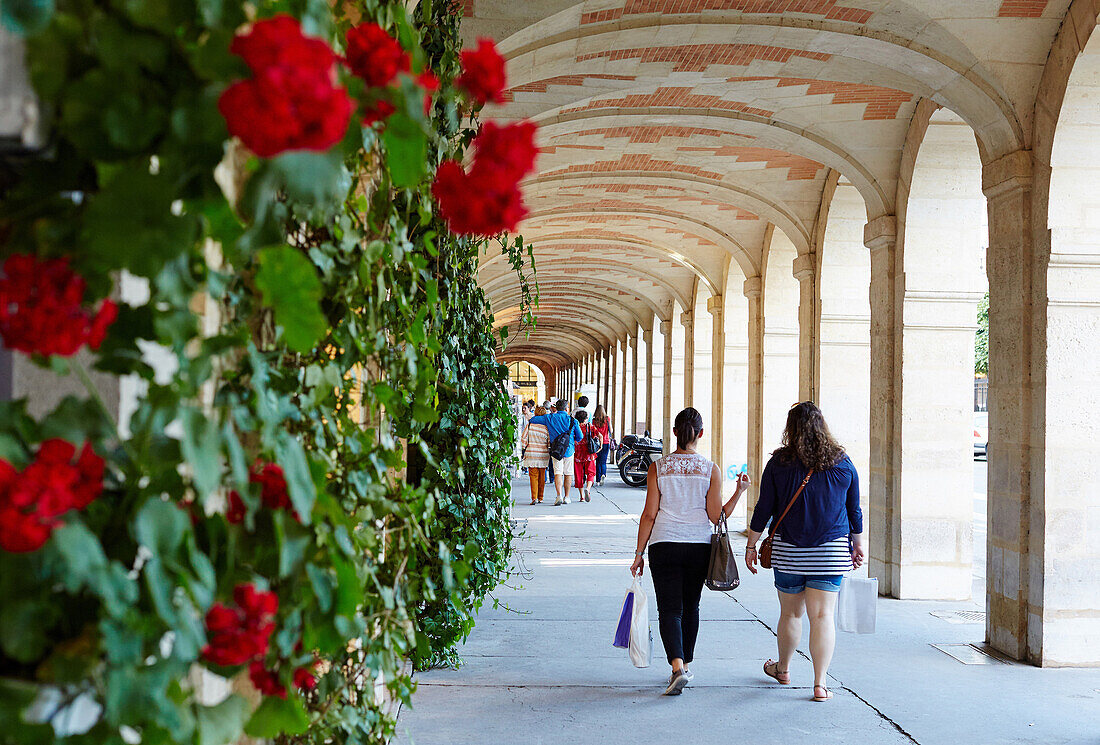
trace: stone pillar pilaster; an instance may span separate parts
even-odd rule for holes
[[[609,354],[607,372],[607,392],[608,390],[606,410],[610,422],[615,423],[617,383],[618,342],[617,340],[609,347],[608,354]],[[613,426],[616,435],[618,435],[618,428]]]
[[[610,415],[614,396],[612,387],[613,373],[612,368],[613,364],[614,346],[609,346],[604,349],[604,373],[603,390],[605,411]]]
[[[896,251],[897,219],[893,215],[879,217],[865,226],[864,242],[871,252],[870,307],[871,311],[870,444],[870,508],[865,520],[865,530],[869,530],[869,575],[879,578],[880,594],[896,596],[900,591],[900,539],[901,531],[899,446],[896,439],[900,368],[898,334],[902,300],[902,276]]]
[[[654,366],[653,343],[653,329],[643,330],[642,338],[646,345],[645,363],[644,420],[646,429],[653,433],[654,426],[653,417],[653,374]]]
[[[1036,256],[1032,219],[1032,162],[1029,151],[1017,151],[983,167],[983,191],[987,198],[990,234],[987,262],[990,295],[989,426],[987,507],[989,516],[987,547],[986,642],[1013,658],[1041,662],[1043,632],[1044,554],[1043,456],[1042,403],[1034,398],[1042,393],[1044,370],[1041,348],[1046,329],[1043,310],[1035,307],[1036,299],[1042,295],[1042,258]]]
[[[750,514],[757,501],[759,480],[764,467],[763,432],[764,390],[763,384],[764,364],[764,340],[763,283],[760,275],[745,279],[743,291],[748,301],[748,365],[747,446],[747,459],[748,471],[753,483],[746,495],[746,503]]]
[[[816,254],[803,254],[796,257],[793,263],[793,275],[799,282],[799,307],[798,311],[799,333],[799,400],[818,400],[819,386],[817,378],[819,346],[820,300],[817,279]]]
[[[620,415],[620,426],[619,430],[620,436],[630,431],[628,428],[628,402],[629,378],[628,374],[629,362],[628,357],[629,335],[621,340],[621,359],[622,363],[621,392],[621,402],[619,407]]]
[[[630,420],[631,432],[635,429],[638,419],[639,410],[638,403],[638,337],[636,334],[629,337],[628,341],[631,351],[631,366],[630,385],[631,389],[630,410]],[[635,434],[642,434],[642,431]]]
[[[660,322],[660,329],[663,339],[662,391],[665,403],[662,433],[665,454],[671,452],[674,448],[673,444],[672,421],[676,413],[669,410],[672,393],[672,363],[673,341],[673,322],[669,320]]]
[[[725,325],[724,296],[716,295],[707,299],[707,310],[712,315],[711,374],[711,410],[710,421],[705,424],[710,428],[711,459],[722,468],[723,464],[724,440],[723,416],[724,412]]]
[[[685,332],[684,361],[684,408],[693,406],[695,356],[694,311],[689,310],[681,313],[680,320]]]

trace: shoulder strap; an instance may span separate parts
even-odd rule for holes
[[[812,468],[806,476],[790,501],[779,518],[773,523],[772,528],[769,534],[769,538],[775,535],[779,525],[803,491],[814,472]]]

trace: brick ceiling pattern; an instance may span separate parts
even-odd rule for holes
[[[1035,94],[1011,74],[1036,81],[1069,0],[729,0],[523,0],[460,0],[465,18],[461,33],[469,46],[480,36],[495,36],[508,61],[509,88],[503,105],[489,107],[482,116],[506,119],[530,118],[540,125],[537,170],[524,186],[530,215],[519,229],[547,269],[537,274],[542,288],[538,326],[528,338],[515,337],[510,353],[539,353],[579,323],[571,286],[602,294],[608,323],[589,324],[568,349],[575,351],[646,318],[671,319],[696,292],[740,291],[742,277],[759,275],[769,225],[787,235],[801,253],[811,250],[826,180],[832,170],[851,183],[865,200],[869,217],[893,214],[901,149],[920,98],[928,96],[972,124],[987,153],[1007,153],[1026,126]],[[507,261],[489,251],[478,276],[503,317],[515,317],[517,282]],[[600,291],[598,266],[604,266],[611,285]]]

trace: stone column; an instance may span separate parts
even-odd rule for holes
[[[646,345],[645,364],[645,376],[644,417],[645,426],[653,435],[655,427],[653,420],[653,389],[654,367],[653,340],[653,329],[648,329],[643,332],[642,338]]]
[[[639,408],[638,405],[638,335],[630,336],[628,340],[631,350],[631,370],[630,381],[631,389],[630,412],[630,422],[631,430],[634,430],[638,421]],[[642,431],[635,434],[642,434]]]
[[[606,410],[610,421],[613,424],[615,420],[615,415],[617,386],[618,342],[617,340],[608,348],[609,360],[607,370],[607,382],[606,384],[608,393]],[[613,426],[616,436],[618,433],[618,428]]]
[[[604,357],[605,361],[604,368],[604,379],[603,384],[605,413],[606,411],[610,417],[614,395],[612,386],[613,374],[612,368],[613,364],[614,346],[610,346],[604,349]]]
[[[746,278],[742,289],[748,301],[748,352],[747,459],[748,469],[753,485],[746,494],[746,500],[750,514],[757,501],[757,489],[764,465],[763,440],[763,417],[764,399],[763,395],[764,349],[763,284],[760,276]]]
[[[1040,663],[1044,628],[1044,580],[1046,537],[1042,482],[1044,471],[1042,404],[1035,396],[1042,395],[1045,371],[1042,359],[1046,315],[1033,304],[1043,291],[1042,257],[1036,256],[1032,220],[1032,162],[1029,152],[1017,151],[983,167],[983,191],[987,198],[990,234],[987,261],[990,296],[989,371],[988,521],[986,610],[986,642],[1012,657]]]
[[[896,265],[897,222],[895,216],[882,216],[867,224],[864,231],[864,243],[871,251],[871,274],[870,297],[871,320],[870,435],[870,508],[865,520],[869,551],[868,563],[870,576],[878,577],[880,594],[895,595],[900,591],[900,540],[901,520],[898,477],[900,471],[896,439],[897,393],[900,364],[896,358],[897,320],[900,314],[902,276]]]
[[[693,406],[695,354],[694,323],[694,310],[688,310],[681,313],[680,321],[684,328],[685,332],[684,365],[684,408]]]
[[[798,310],[799,338],[798,350],[799,356],[799,400],[818,400],[817,362],[819,347],[819,324],[820,320],[818,288],[816,278],[816,254],[803,254],[796,257],[793,263],[793,274],[799,283],[799,306]]]
[[[672,376],[673,322],[669,320],[660,322],[660,330],[663,337],[663,364],[662,371],[663,395],[667,410],[672,394]],[[672,420],[676,413],[666,410],[663,423],[662,432],[665,453],[670,453],[673,449]]]
[[[723,423],[724,407],[725,329],[724,296],[716,295],[708,298],[707,309],[712,317],[711,372],[711,412],[709,424],[710,428],[711,459],[721,467],[723,461],[724,443],[723,439],[724,431]]]
[[[628,432],[628,409],[627,404],[628,398],[629,382],[628,367],[629,369],[628,351],[630,335],[621,339],[621,362],[622,373],[621,382],[621,400],[619,408],[620,414],[620,436]]]

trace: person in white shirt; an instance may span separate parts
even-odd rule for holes
[[[644,552],[648,549],[658,610],[659,628],[667,659],[672,669],[664,695],[679,695],[693,676],[687,666],[692,662],[699,626],[699,602],[708,567],[712,526],[718,523],[722,514],[730,515],[749,484],[748,474],[742,474],[732,497],[723,505],[721,499],[722,476],[717,465],[696,451],[696,443],[703,433],[702,418],[698,410],[688,407],[675,416],[673,431],[677,440],[677,449],[650,466],[647,478],[647,498],[639,524],[636,557],[630,571],[640,577],[644,567]]]

